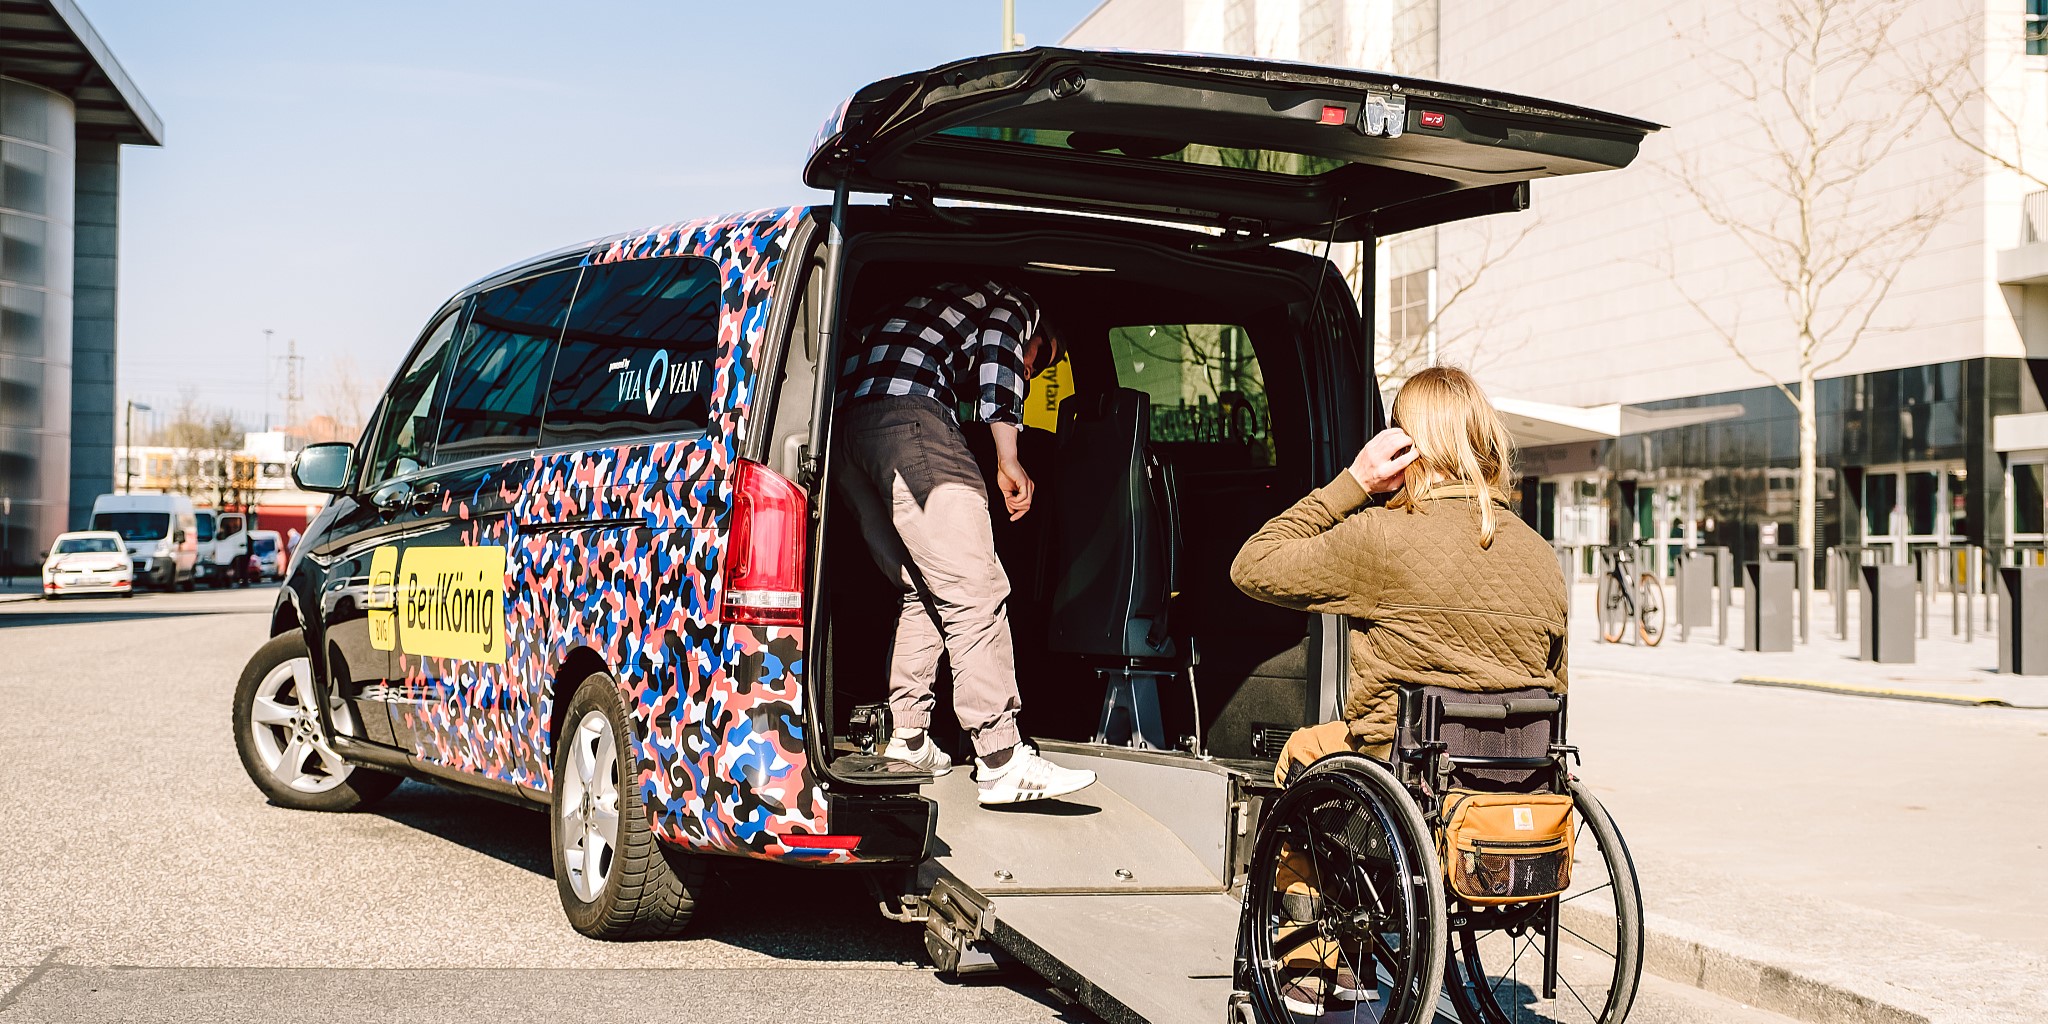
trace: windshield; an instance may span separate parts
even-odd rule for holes
[[[252,541],[252,550],[259,555],[270,555],[275,553],[277,545],[275,539],[264,537],[254,537]]]
[[[52,554],[94,553],[118,553],[122,551],[121,545],[112,538],[102,537],[60,539],[52,550]]]
[[[104,512],[94,515],[93,529],[114,531],[131,541],[159,540],[167,537],[170,527],[170,514],[166,512]]]

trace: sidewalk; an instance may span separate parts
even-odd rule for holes
[[[1858,599],[1852,591],[1847,600],[1848,639],[1836,639],[1834,606],[1827,592],[1817,590],[1810,613],[1811,641],[1785,653],[1755,653],[1743,649],[1743,600],[1738,588],[1730,607],[1727,647],[1718,644],[1716,626],[1692,628],[1689,641],[1681,641],[1674,606],[1667,613],[1666,637],[1656,649],[1639,646],[1632,634],[1620,644],[1601,643],[1597,624],[1595,584],[1588,579],[1576,585],[1572,610],[1573,668],[1724,682],[1746,679],[1800,681],[1872,690],[1899,690],[1955,697],[1966,701],[1993,700],[2016,706],[2048,708],[2048,676],[1998,675],[1997,637],[1985,627],[1983,599],[1978,602],[1973,643],[1964,641],[1960,621],[1950,616],[1950,601],[1944,594],[1935,601],[1928,619],[1928,638],[1916,640],[1916,661],[1911,664],[1877,664],[1859,660]],[[1676,604],[1674,594],[1667,583],[1666,605]]]
[[[1833,610],[1822,595],[1813,612],[1813,643],[1786,654],[1756,654],[1715,644],[1711,627],[1682,644],[1674,631],[1659,648],[1602,644],[1593,621],[1593,588],[1585,583],[1574,596],[1571,739],[1586,755],[1580,774],[1613,812],[1638,862],[1649,934],[1647,969],[1785,1015],[1816,1022],[2016,1021],[2040,1019],[2048,1003],[2048,815],[2039,814],[2048,767],[2048,712],[2013,707],[1945,705],[1736,684],[1737,679],[1762,676],[2002,699],[2014,704],[2048,705],[2048,680],[1997,676],[1995,649],[1981,631],[1974,645],[1949,639],[1945,603],[1913,666],[1878,666],[1856,660],[1853,643],[1832,638]]]
[[[0,579],[0,602],[40,599],[42,595],[39,576],[32,574],[15,576],[11,583]]]

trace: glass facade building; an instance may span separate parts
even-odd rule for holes
[[[28,570],[59,533],[86,525],[95,498],[112,490],[117,333],[119,162],[123,145],[161,145],[162,124],[71,0],[8,0],[0,35],[0,570]]]
[[[0,555],[9,565],[24,565],[69,523],[72,340],[73,224],[76,137],[74,107],[66,95],[25,82],[0,77],[0,500],[6,518],[7,550]]]
[[[1817,549],[1847,544],[1877,549],[1879,561],[1906,561],[1916,549],[1977,544],[1997,553],[2012,543],[2038,542],[2043,510],[2039,467],[2017,461],[2014,468],[1991,446],[1994,417],[2043,410],[2040,379],[2048,374],[2048,361],[1979,358],[1851,375],[1816,382]],[[1770,548],[1796,544],[1799,451],[1797,410],[1785,393],[1766,387],[1633,405],[1617,439],[1527,449],[1522,455],[1525,518],[1559,544],[1603,544],[1662,538],[1665,548],[1691,544],[1726,546],[1738,561],[1758,559]],[[1681,425],[1654,428],[1661,418]]]

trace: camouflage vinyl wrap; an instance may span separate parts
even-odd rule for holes
[[[716,262],[723,288],[709,425],[702,438],[534,455],[489,468],[447,490],[443,509],[462,521],[461,543],[507,548],[506,662],[496,665],[436,658],[407,658],[408,689],[427,698],[404,710],[419,757],[542,793],[551,791],[556,676],[577,651],[589,651],[616,677],[630,721],[632,759],[639,789],[659,837],[682,846],[765,858],[852,859],[849,851],[805,848],[800,837],[829,831],[819,773],[807,758],[802,630],[717,623],[715,613],[731,495],[731,473],[756,393],[756,363],[774,301],[777,272],[803,207],[657,227],[592,250],[585,264],[693,254]]]

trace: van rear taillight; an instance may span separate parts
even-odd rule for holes
[[[807,502],[804,494],[794,483],[758,463],[742,459],[736,463],[732,520],[719,612],[722,623],[791,626],[802,625],[803,585],[806,558]]]

